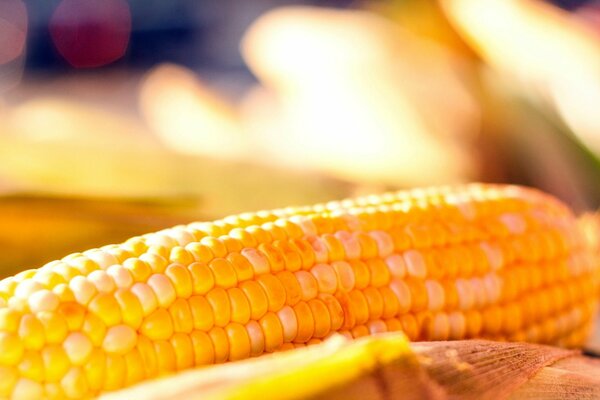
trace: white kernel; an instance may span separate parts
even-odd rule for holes
[[[69,283],[69,287],[74,295],[77,302],[83,305],[87,305],[93,297],[97,292],[96,286],[86,278],[82,276],[75,276]]]
[[[422,279],[426,277],[427,273],[427,270],[424,258],[420,252],[416,250],[407,250],[403,255],[408,274],[413,277]]]
[[[137,342],[137,334],[132,328],[126,325],[118,325],[109,328],[104,339],[102,347],[107,353],[125,354],[132,350],[135,346]]]
[[[84,252],[85,257],[86,256],[97,264],[102,269],[107,269],[109,266],[114,265],[119,263],[118,259],[114,255],[102,250],[96,249],[88,251]]]
[[[369,232],[369,235],[376,241],[378,249],[379,255],[381,257],[386,257],[394,252],[394,245],[393,241],[388,233],[383,231],[377,230]]]
[[[433,280],[426,280],[425,285],[428,296],[428,305],[430,311],[437,311],[441,310],[444,306],[445,302],[445,293],[444,289],[441,284],[437,281]]]
[[[131,287],[131,291],[138,299],[142,307],[143,312],[144,316],[146,316],[153,312],[158,306],[158,301],[156,296],[152,288],[145,283],[136,283]]]
[[[385,259],[386,265],[387,265],[391,275],[395,278],[402,279],[406,276],[407,268],[403,257],[397,254],[392,254]]]
[[[31,279],[27,279],[19,283],[18,284],[15,290],[14,295],[22,299],[26,299],[34,293],[45,288],[43,285]]]
[[[27,378],[20,378],[16,383],[12,391],[12,398],[22,400],[38,400],[44,397],[43,388],[41,384]]]
[[[113,292],[115,290],[116,286],[112,278],[106,271],[102,270],[95,270],[88,275],[87,279],[94,284],[98,292],[109,293]]]
[[[71,332],[63,342],[63,347],[69,359],[73,365],[83,365],[88,359],[93,349],[93,345],[91,341],[87,336],[82,333],[78,332]]]
[[[128,288],[132,285],[134,281],[130,271],[126,268],[121,265],[113,265],[107,269],[107,273],[113,280],[117,287],[122,288]]]
[[[55,311],[58,307],[60,302],[58,296],[50,290],[44,289],[34,293],[29,297],[28,301],[30,310],[34,313],[44,311]]]
[[[472,308],[475,302],[473,289],[471,286],[470,282],[464,279],[457,279],[455,284],[456,284],[458,298],[459,302],[459,306],[461,310],[468,310]]]

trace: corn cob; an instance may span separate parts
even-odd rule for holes
[[[548,343],[568,347],[580,346],[586,338],[597,304],[599,273],[597,246],[587,238],[576,216],[561,202],[539,191],[516,186],[473,184],[464,186],[419,189],[310,206],[242,214],[209,223],[195,223],[133,238],[121,244],[78,253],[0,281],[0,396],[19,398],[81,398],[125,387],[142,380],[195,366],[231,361],[320,342],[335,332],[353,338],[385,331],[403,331],[412,340],[437,340],[475,338]]]

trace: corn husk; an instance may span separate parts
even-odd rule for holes
[[[583,356],[581,352],[540,345],[484,341],[480,340],[409,343],[402,333],[387,333],[352,341],[336,336],[321,344],[234,363],[194,370],[138,385],[131,388],[105,395],[105,399],[210,399],[244,399],[257,398],[289,400],[296,399],[546,399],[578,398],[589,399],[600,397],[600,360]]]

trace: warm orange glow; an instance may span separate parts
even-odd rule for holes
[[[565,121],[584,142],[600,154],[600,120],[597,116],[597,108],[600,103],[600,42],[596,34],[564,12],[545,3],[531,0],[448,0],[442,2],[451,19],[474,47],[495,67],[519,79],[529,87],[549,96]]]
[[[251,69],[266,86],[253,92],[245,102],[244,117],[252,132],[272,159],[288,163],[322,169],[350,179],[413,184],[428,182],[450,182],[464,177],[469,169],[467,160],[455,141],[460,132],[473,132],[477,119],[477,112],[470,95],[454,74],[452,60],[441,49],[411,36],[386,20],[366,12],[333,10],[305,7],[287,7],[267,13],[253,24],[243,39],[242,52]],[[414,82],[436,82],[435,91],[428,91]],[[433,121],[444,121],[443,127]]]
[[[201,154],[219,158],[239,158],[245,147],[244,138],[241,134],[235,111],[232,106],[207,87],[190,71],[184,68],[173,65],[163,65],[149,72],[141,88],[140,97],[140,105],[142,113],[151,128],[167,146],[184,153]]]

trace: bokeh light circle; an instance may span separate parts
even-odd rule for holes
[[[27,33],[28,19],[26,7],[22,0],[2,0],[0,3],[0,65],[5,64],[16,59],[23,53],[25,46]]]
[[[102,66],[116,61],[124,55],[128,45],[131,32],[131,15],[128,3],[124,0],[62,0],[55,10],[50,21],[50,33],[54,44],[59,52],[69,64],[77,68],[90,68]]]

